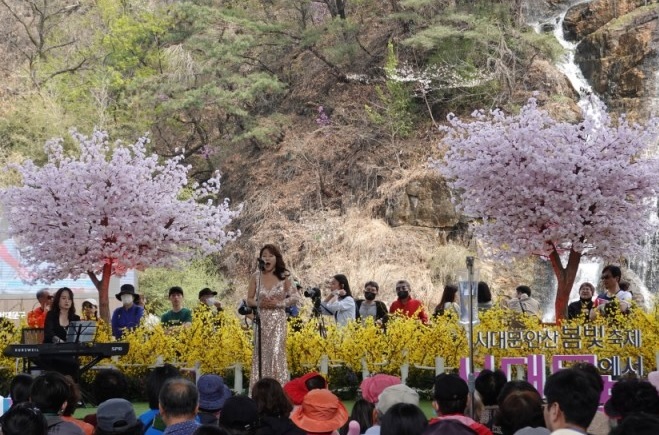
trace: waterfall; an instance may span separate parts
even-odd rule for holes
[[[646,308],[652,305],[652,301],[653,295],[659,287],[659,252],[656,250],[659,245],[659,231],[652,234],[648,234],[643,242],[644,247],[646,252],[642,255],[638,255],[630,258],[629,266],[636,274],[645,289],[643,295]],[[656,223],[659,218],[656,214],[651,217]]]
[[[558,4],[552,5],[553,9],[548,11],[547,3],[541,0],[526,0],[524,10],[528,25],[538,32],[552,33],[565,52],[561,59],[557,62],[556,66],[568,79],[580,97],[578,104],[584,113],[588,113],[592,99],[598,98],[585,78],[580,68],[575,62],[575,52],[579,42],[570,42],[564,38],[563,23],[566,15],[570,8],[582,4],[589,3],[594,0],[568,0]],[[652,300],[650,289],[659,289],[659,253],[651,252],[648,259],[647,256],[630,259],[630,269],[623,272],[623,279],[631,283],[631,288],[636,297],[640,294],[643,298],[635,298],[639,304],[645,308],[649,307]],[[570,294],[570,302],[579,298],[578,289],[585,282],[589,282],[601,291],[599,284],[600,273],[604,265],[601,259],[584,257],[581,260],[575,281]],[[546,277],[542,282],[535,282],[536,286],[547,290],[547,296],[542,307],[543,321],[552,322],[555,318],[553,302],[556,296],[557,286],[557,281],[553,273],[539,273]],[[648,235],[645,245],[652,247],[659,246],[659,233]],[[548,260],[539,266],[547,271],[552,270]],[[659,95],[659,71],[657,77],[657,95]],[[567,257],[562,258],[563,265],[567,263]],[[657,219],[657,215],[652,218]]]
[[[561,59],[556,65],[559,70],[566,76],[580,97],[578,105],[584,113],[588,113],[591,106],[591,100],[600,98],[593,91],[591,86],[585,78],[580,68],[575,62],[575,54],[578,42],[567,41],[564,36],[563,25],[565,17],[570,8],[582,4],[587,4],[594,0],[578,0],[576,1],[569,1],[558,14],[542,22],[541,21],[529,23],[536,31],[540,32],[550,30],[553,35],[565,51]]]

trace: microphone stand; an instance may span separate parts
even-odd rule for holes
[[[262,379],[262,339],[261,328],[260,309],[259,302],[260,304],[260,299],[261,279],[264,268],[265,270],[265,265],[261,259],[259,259],[258,264],[259,273],[257,279],[257,284],[255,298],[256,296],[256,307],[254,311],[254,323],[256,330],[257,341],[258,363],[258,380]]]
[[[471,415],[473,419],[475,412],[474,394],[475,388],[474,363],[474,351],[473,328],[473,323],[474,321],[473,316],[474,276],[474,257],[468,256],[466,259],[466,265],[468,273],[469,287],[469,371],[468,380],[470,400]]]

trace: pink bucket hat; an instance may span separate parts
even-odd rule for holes
[[[363,380],[360,386],[362,397],[369,402],[374,404],[378,402],[378,398],[384,389],[390,386],[401,384],[401,380],[399,377],[383,374],[377,374]]]

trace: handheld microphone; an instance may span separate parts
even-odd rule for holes
[[[258,268],[260,271],[264,271],[265,269],[265,261],[263,259],[259,258],[257,259],[258,263]]]

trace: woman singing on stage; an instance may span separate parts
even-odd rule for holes
[[[266,377],[273,378],[283,384],[289,380],[286,355],[286,345],[287,323],[285,308],[298,302],[299,297],[296,288],[289,277],[290,273],[286,268],[282,255],[276,246],[268,244],[261,249],[259,257],[259,270],[252,275],[250,279],[247,297],[247,305],[256,309],[257,320],[255,324],[255,334],[252,367],[250,378],[250,392],[253,385],[260,379]]]

